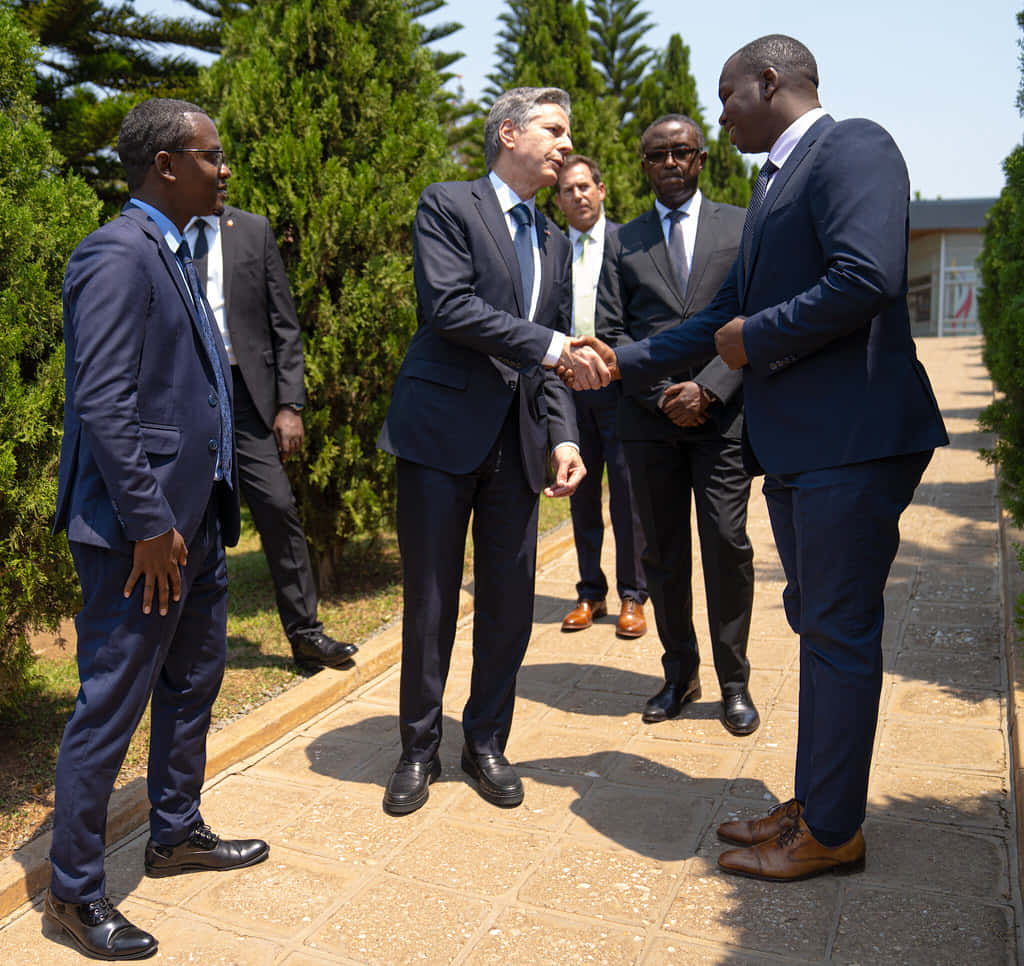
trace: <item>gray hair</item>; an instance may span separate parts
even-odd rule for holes
[[[705,148],[705,140],[704,133],[699,123],[687,115],[679,113],[671,113],[663,115],[650,123],[644,131],[640,139],[641,153],[645,141],[654,128],[666,123],[675,122],[689,126],[694,132],[698,150],[703,152]]]
[[[186,117],[188,113],[209,116],[201,107],[183,100],[159,98],[151,98],[138,103],[126,116],[121,125],[117,147],[118,155],[125,169],[129,191],[133,192],[142,185],[148,169],[158,152],[182,149],[194,132],[193,123]]]
[[[733,56],[739,59],[750,74],[759,75],[767,68],[774,68],[782,78],[810,84],[817,90],[819,83],[818,68],[813,54],[803,43],[789,36],[780,34],[770,34],[750,42],[742,47]]]
[[[564,90],[557,88],[518,87],[508,90],[498,97],[491,108],[485,123],[484,134],[485,161],[487,169],[491,170],[501,151],[502,147],[499,132],[501,124],[509,119],[517,130],[522,130],[541,109],[543,105],[553,104],[563,109],[571,120],[570,96]]]

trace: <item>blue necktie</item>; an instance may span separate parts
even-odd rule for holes
[[[745,256],[749,251],[752,240],[754,222],[765,199],[769,181],[772,175],[779,167],[768,158],[761,168],[753,189],[744,224],[742,236],[742,245]]]
[[[524,317],[529,318],[532,299],[534,279],[534,270],[533,247],[531,236],[531,213],[529,207],[524,203],[520,203],[511,209],[510,213],[516,224],[516,229],[513,241],[520,269],[524,296]]]
[[[220,419],[220,434],[218,460],[220,475],[227,484],[231,486],[232,450],[233,434],[231,401],[227,389],[210,312],[187,242],[182,240],[177,251],[177,256],[182,266],[195,307],[206,350],[215,376]]]

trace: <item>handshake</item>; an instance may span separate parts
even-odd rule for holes
[[[568,387],[578,390],[600,389],[612,382],[621,378],[615,354],[607,344],[592,336],[582,336],[565,341],[561,355],[554,367],[555,372]]]

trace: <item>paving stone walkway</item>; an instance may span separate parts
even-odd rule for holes
[[[509,755],[524,775],[526,801],[520,809],[500,810],[481,800],[459,770],[460,710],[469,686],[471,618],[461,624],[446,704],[443,774],[423,810],[398,819],[381,812],[381,791],[398,754],[396,711],[399,669],[389,669],[325,711],[209,782],[203,815],[222,834],[261,834],[273,844],[269,862],[243,873],[193,875],[155,881],[141,877],[144,828],[114,844],[109,851],[109,889],[127,915],[160,938],[159,963],[313,966],[317,964],[696,964],[725,963],[998,964],[1019,962],[1021,912],[1007,708],[1010,683],[1004,654],[998,514],[992,469],[978,459],[977,411],[992,398],[977,340],[929,340],[918,344],[946,417],[953,445],[937,453],[904,520],[903,543],[887,589],[886,672],[869,805],[867,870],[861,875],[772,886],[718,873],[715,827],[723,819],[755,815],[790,795],[797,715],[797,649],[780,607],[783,582],[759,486],[752,493],[750,527],[757,565],[751,688],[764,722],[755,736],[734,739],[718,723],[718,690],[709,659],[702,669],[703,698],[673,722],[643,725],[638,709],[660,686],[659,644],[653,630],[638,642],[615,639],[613,617],[573,636],[560,633],[560,620],[574,596],[575,558],[570,550],[539,573],[534,636],[522,675]],[[39,898],[0,921],[0,961],[12,965],[84,963],[72,950],[43,939]],[[697,627],[706,642],[706,619],[701,602]]]

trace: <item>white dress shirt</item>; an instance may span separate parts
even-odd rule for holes
[[[533,290],[530,294],[527,318],[532,320],[536,308],[541,282],[541,269],[540,252],[536,229],[536,211],[534,198],[524,202],[492,169],[488,176],[495,191],[511,237],[514,241],[517,225],[510,213],[515,206],[522,203],[526,204],[531,213],[532,225],[531,239],[534,261],[534,279]],[[553,335],[543,362],[546,367],[553,367],[560,357],[566,337],[556,331]]]
[[[186,226],[184,235],[190,249],[194,254],[198,234],[197,221],[204,221],[206,238],[208,243],[206,295],[225,346],[229,362],[232,366],[237,365],[237,359],[234,353],[226,321],[226,308],[224,294],[224,281],[223,256],[220,232],[220,221],[219,216],[211,215],[192,218]]]
[[[813,124],[827,113],[824,108],[818,107],[809,110],[790,125],[777,139],[770,149],[768,157],[776,166],[776,170],[769,179],[766,197],[769,195],[775,182],[775,177],[786,162],[800,140]]]
[[[596,223],[584,233],[570,225],[569,237],[573,247],[573,335],[595,335],[594,323],[596,303],[596,295],[603,258],[603,252],[606,233],[606,218],[602,210]],[[585,244],[582,237],[585,233],[590,239]]]
[[[655,207],[658,213],[665,243],[669,245],[669,234],[671,226],[671,221],[668,216],[672,210],[680,210],[685,216],[681,221],[688,275],[692,267],[693,254],[696,241],[698,222],[702,198],[701,192],[698,188],[692,197],[676,209],[670,209],[658,200],[655,201]]]

